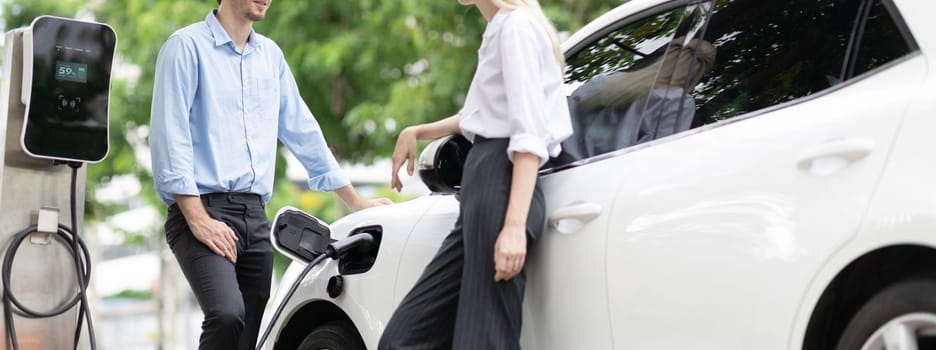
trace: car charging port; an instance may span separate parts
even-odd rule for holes
[[[382,227],[377,225],[358,228],[351,232],[348,237],[350,240],[353,236],[364,234],[369,235],[373,238],[357,245],[346,252],[338,261],[338,269],[340,275],[350,275],[364,273],[370,270],[376,260],[379,250],[382,234]]]

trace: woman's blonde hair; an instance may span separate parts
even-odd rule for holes
[[[528,10],[534,17],[545,29],[552,42],[554,54],[559,63],[560,67],[564,67],[564,56],[561,49],[557,31],[552,23],[546,16],[542,8],[537,0],[492,0],[493,4],[502,9],[509,9],[511,10],[521,8]]]

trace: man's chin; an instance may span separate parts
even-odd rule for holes
[[[257,13],[248,13],[247,15],[248,19],[254,22],[257,22],[263,20],[265,17],[265,13],[255,14]]]

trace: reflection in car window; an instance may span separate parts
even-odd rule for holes
[[[819,92],[841,82],[848,44],[858,16],[861,0],[800,0],[778,1],[744,0],[718,0],[703,37],[713,44],[718,53],[714,67],[691,92],[699,104],[695,126],[729,118]]]
[[[678,40],[680,44],[698,44],[684,40],[686,33],[698,28],[704,15],[694,7],[680,8],[642,19],[605,35],[567,59],[566,83],[577,87],[569,98],[574,134],[562,144],[564,153],[550,162],[551,167],[609,152],[636,144],[649,128],[643,120],[644,111],[654,104],[648,102],[654,89],[669,85],[673,74],[668,74],[665,82],[657,81],[662,76],[659,68],[680,66],[676,59],[670,59],[667,53],[678,35],[684,35]]]
[[[699,126],[731,118],[817,93],[912,52],[914,42],[901,31],[896,13],[886,0],[792,0],[783,2],[754,0],[717,0],[697,3],[640,19],[602,36],[567,59],[566,84],[576,88],[569,98],[574,134],[562,144],[564,152],[547,165],[555,167],[663,137]]]
[[[641,143],[657,139],[689,129],[695,116],[696,104],[693,96],[689,94],[698,84],[701,78],[713,68],[717,51],[713,44],[701,36],[705,23],[704,19],[710,14],[713,7],[712,1],[688,6],[682,28],[676,32],[676,36],[667,46],[659,71],[652,88],[646,98],[637,101],[641,104],[642,116],[636,142]]]
[[[911,52],[911,39],[903,36],[892,14],[881,0],[869,1],[868,15],[859,32],[858,44],[853,67],[849,73],[848,77],[859,75],[905,55]]]

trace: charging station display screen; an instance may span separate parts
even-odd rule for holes
[[[110,27],[102,24],[55,17],[43,16],[34,20],[31,28],[33,53],[32,86],[23,133],[23,145],[26,152],[36,157],[85,162],[96,162],[104,159],[108,150],[108,113],[111,72],[116,43],[116,35]]]
[[[78,63],[58,61],[56,64],[56,79],[62,81],[68,81],[82,83],[87,83],[87,65]]]

